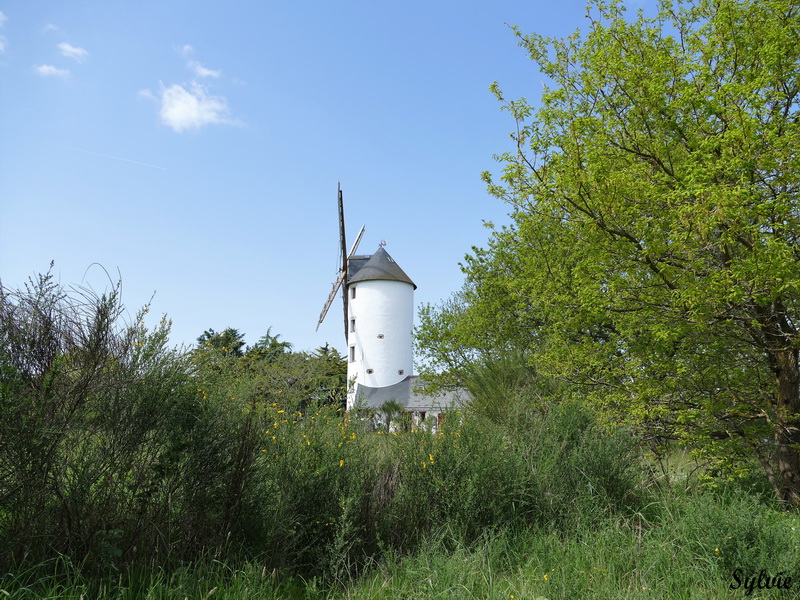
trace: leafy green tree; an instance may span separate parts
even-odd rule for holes
[[[280,356],[291,351],[292,347],[291,343],[287,341],[279,341],[280,334],[271,335],[271,326],[267,331],[258,341],[253,347],[248,348],[247,353],[248,357],[254,357],[266,360],[270,362],[275,362]]]
[[[557,40],[517,32],[521,44],[549,81],[537,107],[523,99],[506,102],[497,84],[492,88],[516,121],[515,149],[498,157],[505,167],[499,183],[485,173],[490,192],[512,205],[513,225],[493,231],[487,249],[475,249],[464,265],[470,293],[466,301],[429,314],[423,326],[444,325],[457,332],[478,315],[490,315],[503,335],[497,346],[529,348],[540,371],[585,384],[588,394],[619,415],[641,425],[652,440],[682,438],[704,453],[737,469],[755,456],[780,501],[800,507],[800,269],[800,154],[796,151],[800,140],[800,6],[784,0],[699,0],[690,3],[662,1],[657,16],[627,19],[621,1],[590,3],[588,32]],[[458,358],[451,349],[440,356]]]
[[[244,334],[235,329],[230,327],[218,333],[213,329],[206,330],[197,339],[198,345],[198,349],[212,349],[221,351],[225,355],[239,357],[243,356],[245,347]]]
[[[345,409],[346,405],[347,375],[347,364],[346,357],[327,343],[312,352],[309,356],[309,360],[315,365],[315,385],[321,401],[325,404]]]
[[[248,398],[255,403],[276,402],[286,407],[300,408],[314,405],[345,406],[347,365],[345,357],[327,344],[310,353],[304,352],[293,352],[291,342],[279,340],[280,334],[271,335],[271,327],[254,346],[241,353],[238,342],[244,339],[244,334],[228,328],[222,335],[208,329],[199,339],[199,347],[191,354],[197,380],[217,389],[218,393]]]

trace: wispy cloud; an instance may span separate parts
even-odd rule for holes
[[[188,87],[176,84],[166,88],[162,87],[160,100],[161,102],[160,115],[162,123],[170,127],[177,132],[195,129],[212,124],[232,124],[228,114],[227,100],[223,97],[209,95],[206,88],[193,81]]]
[[[221,70],[215,70],[207,68],[198,61],[194,60],[188,60],[186,64],[189,69],[193,72],[195,76],[203,78],[208,77],[218,78],[221,74]],[[194,47],[189,44],[185,44],[179,49],[179,53],[187,59],[193,55],[195,50]]]
[[[57,45],[58,49],[59,49],[63,56],[74,59],[79,62],[81,62],[89,55],[88,51],[83,48],[73,46],[66,42],[62,42]]]
[[[8,46],[7,38],[4,35],[0,35],[0,54],[4,53]],[[7,19],[6,15],[0,10],[0,28],[4,28],[5,23]]]
[[[189,44],[185,44],[176,49],[178,53],[186,59],[186,67],[192,71],[194,78],[190,83],[173,84],[168,87],[161,84],[160,91],[156,93],[146,89],[137,92],[140,97],[158,102],[160,106],[159,116],[162,123],[179,133],[190,130],[196,130],[211,124],[241,125],[241,122],[230,117],[227,101],[224,96],[213,94],[208,86],[196,81],[203,78],[219,78],[222,74],[221,70],[208,68],[192,58],[196,50]]]
[[[189,61],[187,65],[194,73],[197,77],[209,77],[218,78],[221,74],[221,70],[215,70],[209,69],[204,66],[200,63],[196,61]]]
[[[34,65],[34,71],[38,74],[43,77],[54,77],[65,78],[69,77],[70,71],[66,69],[61,69],[51,65]]]

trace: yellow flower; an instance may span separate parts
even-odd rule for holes
[[[342,459],[340,459],[339,464],[340,469],[342,466],[343,468],[344,462],[344,460]]]
[[[546,582],[549,579],[548,574],[544,574],[543,578]]]
[[[434,463],[434,458],[432,454],[429,454],[429,461],[432,463]]]
[[[281,409],[276,412],[279,414],[283,414],[285,411],[282,409]]]

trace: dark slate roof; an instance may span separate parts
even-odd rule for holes
[[[349,273],[348,284],[361,281],[380,280],[400,281],[411,284],[416,289],[416,285],[391,257],[383,247],[379,247],[377,251],[372,255],[368,257],[360,256],[355,256],[351,257],[348,266]],[[366,258],[369,260],[362,262]]]
[[[471,398],[468,392],[462,389],[448,390],[441,390],[434,394],[426,391],[424,381],[417,376],[408,376],[403,380],[390,386],[377,388],[358,384],[356,388],[356,403],[371,408],[380,408],[386,401],[395,401],[404,406],[406,410],[443,411],[450,408],[464,406]]]
[[[372,255],[354,255],[348,258],[348,272],[347,281],[348,285],[354,275],[368,262]]]

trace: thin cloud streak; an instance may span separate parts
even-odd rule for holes
[[[129,163],[160,170],[165,170],[167,168],[118,156],[92,151],[51,142],[42,141],[39,143],[42,143],[67,150],[79,152]]]
[[[196,61],[189,61],[187,64],[190,69],[194,72],[196,76],[201,77],[209,77],[218,78],[221,74],[221,70],[215,70],[209,69],[204,66],[200,63]]]
[[[55,77],[66,78],[70,76],[70,71],[66,69],[61,69],[51,65],[35,65],[34,69],[36,73],[43,77]]]
[[[83,48],[73,46],[66,42],[62,42],[57,45],[63,56],[74,59],[79,62],[81,62],[89,55],[88,51]]]
[[[8,42],[6,37],[4,35],[0,35],[0,54],[4,54],[8,46]],[[0,28],[4,28],[5,23],[8,17],[0,10]]]

